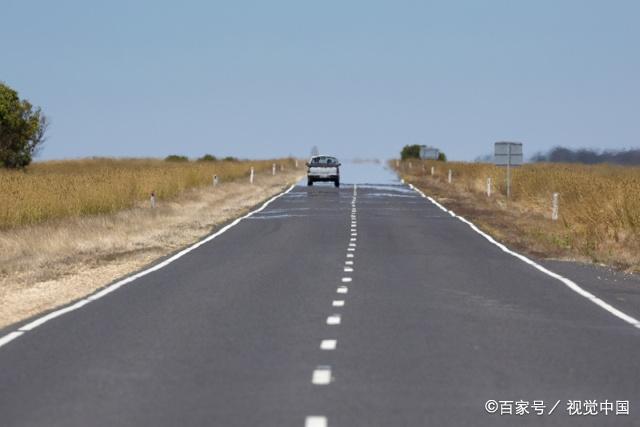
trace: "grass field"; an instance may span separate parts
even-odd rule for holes
[[[30,165],[26,171],[0,170],[0,229],[8,229],[56,219],[110,213],[133,207],[149,199],[151,192],[155,192],[158,201],[166,200],[176,196],[188,189],[211,185],[213,176],[217,175],[222,183],[249,176],[250,167],[254,167],[256,174],[271,173],[272,163],[290,169],[294,167],[294,159],[283,159],[256,161],[227,161],[171,162],[154,159],[117,159],[97,158],[91,159],[40,162]]]
[[[482,163],[436,162],[411,160],[399,163],[397,169],[404,178],[429,192],[436,191],[441,197],[455,199],[461,208],[467,207],[470,215],[478,215],[486,228],[510,242],[533,249],[537,252],[554,256],[574,256],[634,270],[640,270],[640,168],[605,165],[550,164],[529,164],[512,169],[511,199],[506,198],[506,168]],[[551,221],[552,196],[555,191],[559,194],[559,221]],[[491,198],[486,196],[487,178],[492,178],[493,192]],[[452,172],[452,184],[448,183],[447,175],[450,168]],[[431,176],[431,166],[435,167],[435,175]]]

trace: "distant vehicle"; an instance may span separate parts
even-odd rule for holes
[[[318,156],[313,156],[306,164],[308,168],[307,179],[308,177],[308,186],[312,186],[314,182],[334,182],[335,187],[340,187],[340,174],[339,170],[340,164],[337,158],[329,156],[324,156],[320,155]]]

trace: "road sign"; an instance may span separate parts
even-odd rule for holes
[[[495,164],[499,166],[507,166],[507,172],[506,181],[507,187],[507,198],[510,198],[511,188],[511,179],[510,166],[520,166],[523,162],[523,156],[522,143],[510,142],[496,142],[495,145],[494,152]]]
[[[496,142],[494,155],[495,159],[495,164],[502,166],[517,166],[523,164],[523,156],[522,143],[508,142]]]

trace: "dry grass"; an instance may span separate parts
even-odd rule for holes
[[[92,159],[41,162],[32,164],[26,172],[18,171],[0,170],[0,230],[21,226],[35,224],[54,219],[109,213],[133,207],[139,202],[148,200],[153,191],[159,201],[168,200],[191,188],[211,185],[213,176],[217,175],[224,182],[248,176],[251,166],[258,173],[270,171],[273,163],[292,169],[294,165],[294,159],[284,159],[257,161],[172,162],[155,159],[119,159],[98,158]]]
[[[542,255],[579,258],[632,270],[640,270],[640,168],[599,165],[594,166],[567,164],[530,164],[512,169],[511,200],[506,199],[506,170],[490,164],[418,161],[414,160],[410,169],[409,162],[402,162],[397,168],[407,181],[412,182],[426,190],[450,199],[470,215],[479,217],[484,227],[504,240]],[[559,221],[551,221],[551,202],[553,192],[559,193]],[[486,186],[488,177],[492,178],[494,193],[490,199],[486,195]],[[448,168],[452,170],[454,180],[451,185],[447,183]],[[430,169],[435,166],[435,176],[431,177]]]
[[[161,256],[166,255],[197,240],[210,232],[215,227],[237,216],[301,178],[303,170],[290,168],[271,177],[271,162],[265,162],[268,169],[256,175],[255,185],[249,185],[247,177],[233,181],[224,178],[220,185],[213,187],[208,182],[206,186],[183,191],[170,199],[160,200],[156,209],[150,209],[147,203],[113,213],[90,215],[72,215],[65,218],[45,221],[37,224],[10,228],[0,231],[0,327],[10,324],[84,296],[122,276],[141,268]],[[126,168],[121,172],[112,174],[119,177],[123,174],[136,177],[154,175],[147,169],[139,176]],[[167,165],[169,176],[179,177],[183,165]],[[204,175],[210,173],[209,164],[202,172],[201,165],[189,165]],[[164,163],[140,161],[141,165],[150,165],[152,171]],[[123,161],[128,167],[138,161]],[[102,171],[102,176],[109,175],[109,171]],[[97,164],[104,165],[106,161],[100,160]]]

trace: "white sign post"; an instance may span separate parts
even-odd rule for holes
[[[557,222],[558,218],[559,208],[558,197],[558,193],[553,193],[552,202],[552,220]]]

